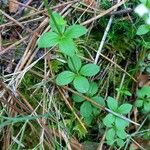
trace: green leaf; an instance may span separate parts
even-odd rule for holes
[[[113,99],[115,98],[109,97],[107,99],[107,104],[110,109],[114,111],[116,111],[118,106],[118,104],[117,100]]]
[[[132,96],[131,92],[127,91],[124,91],[124,94],[128,96]]]
[[[122,104],[118,109],[117,113],[118,112],[121,114],[127,114],[131,111],[132,107],[132,105],[130,104]]]
[[[137,92],[137,97],[140,98],[150,97],[150,86],[143,86],[141,90],[140,88]]]
[[[116,92],[117,91],[123,95],[132,96],[132,95],[127,89],[123,88],[116,88]]]
[[[80,70],[81,66],[81,59],[76,55],[72,56],[74,57],[69,57],[68,60],[68,65],[70,69],[74,72],[78,72]]]
[[[77,38],[87,33],[87,29],[83,26],[79,25],[73,25],[69,27],[68,27],[65,32],[65,36],[69,38]]]
[[[148,112],[150,111],[150,102],[144,102],[144,109],[147,113]]]
[[[122,130],[127,126],[129,125],[128,121],[126,121],[118,117],[116,117],[115,124],[115,125],[118,130]]]
[[[150,66],[146,67],[146,72],[149,73],[150,73]]]
[[[73,84],[76,90],[81,93],[86,93],[88,91],[89,87],[89,83],[87,79],[88,78],[86,78],[82,76],[76,76],[73,82]]]
[[[49,32],[45,33],[39,38],[38,43],[38,47],[41,48],[47,48],[57,45],[58,41],[59,41],[59,37],[58,34],[57,34],[53,32]]]
[[[65,54],[71,57],[74,56],[76,47],[75,44],[72,39],[66,38],[64,37],[60,39],[59,44],[60,51]]]
[[[114,122],[115,122],[115,118],[116,118],[114,115],[110,114],[108,114],[103,120],[104,125],[108,127],[112,127]]]
[[[84,120],[87,125],[90,125],[92,122],[93,118],[92,114],[90,117],[84,117]]]
[[[81,74],[85,76],[93,76],[97,74],[100,70],[100,67],[95,64],[90,63],[92,64],[87,64],[82,67],[80,71],[80,75]]]
[[[119,147],[123,147],[124,145],[124,141],[123,140],[118,138],[117,140],[117,144]]]
[[[149,32],[150,30],[150,26],[145,24],[143,25],[142,25],[138,28],[137,33],[137,35],[143,35]]]
[[[92,108],[94,116],[96,116],[100,114],[100,109],[99,109],[95,107]]]
[[[56,79],[56,84],[61,86],[66,85],[73,81],[74,77],[75,79],[75,74],[72,72],[68,71],[64,71],[59,74],[58,75]]]
[[[127,135],[125,131],[123,130],[117,130],[116,135],[117,133],[117,136],[121,139],[126,139],[127,137]]]
[[[107,140],[106,143],[111,146],[114,144],[114,139],[110,139],[112,140]]]
[[[150,8],[150,0],[140,0],[140,2],[144,4],[146,7]]]
[[[142,44],[144,47],[149,49],[150,47],[150,42],[147,42],[143,41]]]
[[[106,133],[106,138],[109,142],[109,140],[114,140],[115,136],[115,130],[113,128],[109,129]]]
[[[138,100],[135,102],[135,106],[138,107],[142,107],[143,105],[143,100]]]
[[[83,102],[85,99],[75,94],[74,95],[73,93],[72,98],[75,102]]]
[[[60,13],[55,12],[52,14],[56,22],[58,27],[62,33],[64,32],[66,24],[66,22],[61,15],[58,14]],[[59,33],[55,24],[52,18],[50,18],[50,25],[53,31],[57,32],[58,33]]]
[[[84,101],[80,108],[80,113],[83,118],[87,118],[92,117],[92,106],[90,102],[85,101],[85,103]]]
[[[92,96],[97,93],[98,89],[97,83],[95,82],[91,82],[90,85],[89,89],[87,93],[87,95],[91,97]]]
[[[105,107],[105,102],[103,98],[99,96],[96,96],[91,98],[93,100],[98,104]],[[92,106],[97,107],[95,105]]]

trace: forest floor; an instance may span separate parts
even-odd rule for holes
[[[150,11],[150,0],[141,0],[137,1],[131,0],[66,0],[43,0],[1,0],[0,3],[0,149],[5,150],[109,150],[117,149],[130,150],[150,150],[150,43],[148,39],[150,38],[150,27],[147,19]],[[144,7],[140,12],[144,9],[144,14],[139,17],[138,13],[135,9],[138,5]]]

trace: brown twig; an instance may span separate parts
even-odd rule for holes
[[[9,19],[15,23],[22,28],[24,28],[24,26],[19,22],[12,17],[10,16],[0,9],[0,12]]]
[[[11,45],[5,49],[1,51],[0,50],[0,55],[1,55],[8,52],[8,51],[18,45],[24,41],[29,37],[27,36],[25,37]]]
[[[113,6],[105,11],[94,17],[82,23],[82,25],[86,25],[102,17],[111,12],[125,3],[127,0],[124,0],[119,3]]]

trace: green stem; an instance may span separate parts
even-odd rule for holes
[[[48,0],[44,0],[44,4],[48,11],[48,12],[49,17],[51,17],[57,29],[58,33],[62,36],[63,35],[54,17],[52,13],[52,11],[49,7],[48,2]]]

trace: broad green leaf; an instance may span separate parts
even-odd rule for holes
[[[107,140],[106,143],[111,146],[113,145],[115,141],[113,140],[115,139],[110,139],[112,140]]]
[[[137,33],[137,35],[143,35],[149,32],[150,30],[150,26],[145,24],[143,25],[142,25],[138,28]]]
[[[115,126],[118,130],[122,130],[127,126],[130,124],[126,121],[118,117],[116,117],[115,122]]]
[[[144,47],[149,49],[150,47],[150,42],[147,42],[143,41],[142,44]]]
[[[105,106],[105,102],[103,98],[99,96],[96,96],[91,98],[93,100],[98,104],[102,106]],[[97,107],[95,105],[92,106]]]
[[[73,25],[69,27],[68,27],[65,32],[65,36],[69,38],[77,38],[87,33],[87,29],[83,26],[79,25]]]
[[[93,118],[92,114],[90,117],[84,117],[84,120],[87,125],[90,125],[93,119]]]
[[[123,140],[118,138],[117,140],[117,144],[119,147],[123,147],[124,145],[124,141]]]
[[[96,116],[100,114],[100,109],[96,108],[97,107],[92,107],[92,109],[94,116]]]
[[[38,43],[38,47],[41,48],[48,48],[54,46],[58,44],[59,38],[58,34],[57,34],[53,32],[48,32],[46,33],[45,33],[39,38]]]
[[[150,97],[150,86],[143,86],[141,90],[140,88],[137,92],[137,97],[139,98],[143,98]]]
[[[81,59],[76,55],[72,56],[74,57],[69,57],[68,60],[68,65],[70,69],[74,72],[78,72],[80,70],[81,66]]]
[[[143,100],[138,100],[135,102],[135,106],[138,107],[142,107],[143,105]]]
[[[146,72],[149,73],[150,73],[150,66],[146,67]]]
[[[116,111],[118,106],[118,104],[117,100],[113,99],[115,98],[109,97],[107,99],[107,104],[110,109],[114,111]]]
[[[85,101],[85,103],[84,101],[80,108],[80,113],[83,118],[84,118],[92,117],[92,106],[90,102]]]
[[[130,104],[122,104],[118,109],[117,113],[118,112],[121,114],[127,114],[131,111],[132,107],[132,105]]]
[[[103,120],[104,125],[108,127],[112,127],[114,122],[115,122],[115,118],[116,118],[114,115],[110,114],[108,114]]]
[[[76,47],[75,44],[72,39],[66,38],[64,37],[60,39],[59,44],[60,51],[65,54],[71,57],[74,56]]]
[[[64,32],[66,24],[66,22],[61,15],[58,14],[60,13],[55,12],[52,14],[57,24],[57,25],[61,32],[62,34]],[[59,33],[55,24],[51,16],[50,21],[50,25],[53,31],[54,31],[58,33]]]
[[[89,89],[87,93],[87,95],[91,97],[92,96],[97,93],[98,89],[98,87],[96,83],[97,82],[91,82],[90,85]]]
[[[73,93],[72,98],[75,102],[83,102],[85,99],[75,94],[74,95]]]
[[[73,84],[76,90],[81,93],[86,93],[88,91],[89,87],[89,83],[87,79],[88,78],[86,78],[82,76],[76,76],[73,82]]]
[[[68,71],[64,71],[59,74],[58,75],[56,79],[56,84],[61,86],[66,85],[73,81],[74,77],[75,79],[75,74],[72,72]]]
[[[144,109],[147,113],[148,112],[150,111],[150,102],[144,102]]]
[[[93,76],[97,74],[100,70],[100,67],[95,64],[94,64],[90,63],[92,64],[87,64],[82,67],[80,71],[80,74],[86,76]]]
[[[106,133],[106,138],[109,142],[109,140],[114,140],[115,136],[115,130],[113,128],[109,129]]]
[[[116,132],[117,136],[121,139],[126,139],[127,137],[127,135],[125,131],[123,130],[117,130]]]

